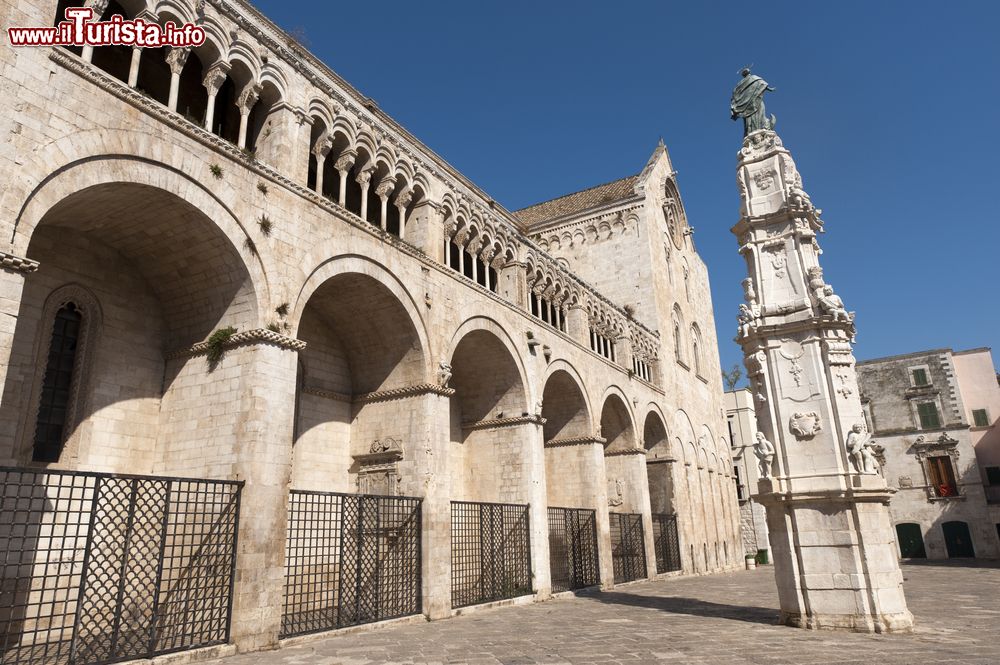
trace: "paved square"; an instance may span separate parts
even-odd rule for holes
[[[316,665],[423,664],[516,665],[680,663],[701,664],[863,663],[870,665],[952,663],[977,664],[1000,663],[1000,564],[979,563],[959,566],[943,563],[904,566],[907,598],[918,625],[913,634],[886,636],[801,630],[774,625],[778,605],[772,569],[642,583],[609,592],[516,607],[493,609],[441,621],[391,627],[349,635],[335,635],[280,651],[241,655],[213,662],[219,665]]]

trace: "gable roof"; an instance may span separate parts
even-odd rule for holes
[[[529,226],[542,222],[576,213],[605,204],[631,197],[635,194],[634,188],[640,176],[637,174],[536,204],[511,213],[522,223]]]

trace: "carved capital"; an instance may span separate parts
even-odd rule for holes
[[[354,165],[357,152],[351,149],[347,149],[338,157],[334,164],[336,170],[345,173],[349,171]]]
[[[313,154],[316,156],[317,160],[325,159],[332,149],[333,145],[332,139],[325,131],[321,136],[317,138],[316,142],[312,149]]]
[[[205,74],[203,80],[203,84],[207,91],[210,97],[215,96],[226,80],[230,66],[226,63],[220,62],[210,68]]]
[[[242,115],[248,115],[258,100],[262,87],[258,84],[251,82],[244,86],[237,99],[237,107]]]
[[[395,179],[390,176],[386,176],[376,185],[375,192],[381,199],[387,199],[388,195],[392,192],[395,187]]]
[[[170,48],[165,57],[167,63],[171,70],[172,74],[179,76],[184,68],[191,50],[190,48]]]
[[[356,178],[356,182],[364,188],[368,187],[370,180],[374,172],[374,168],[370,168],[361,171],[357,174]]]
[[[413,191],[408,188],[404,188],[395,198],[395,204],[400,208],[404,209],[412,203],[413,199]]]

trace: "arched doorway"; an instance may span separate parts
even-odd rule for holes
[[[659,415],[655,411],[651,411],[646,415],[643,431],[643,442],[646,452],[647,475],[651,509],[654,514],[669,514],[674,512],[673,488],[671,476],[671,466],[674,460],[669,449],[669,442],[665,426]]]
[[[596,585],[600,580],[597,538],[598,526],[597,509],[604,510],[598,499],[601,495],[600,479],[603,475],[601,441],[595,436],[586,397],[576,376],[568,367],[552,371],[546,382],[543,392],[542,415],[544,419],[545,467],[548,505],[550,569],[553,591],[562,591]]]
[[[400,493],[399,465],[418,436],[419,420],[413,416],[412,401],[420,395],[407,390],[424,383],[424,353],[413,319],[399,300],[384,283],[366,274],[348,272],[328,278],[310,296],[299,319],[297,337],[308,345],[300,355],[299,393],[292,481],[293,488],[392,495]],[[396,453],[394,459],[373,469],[366,466],[367,457],[379,446]]]
[[[942,529],[949,558],[971,558],[975,557],[975,552],[970,532],[967,523],[963,521],[950,521],[942,523]]]
[[[901,558],[925,558],[927,557],[920,525],[916,523],[901,523],[896,525],[897,537]]]
[[[48,210],[34,228],[26,253],[43,266],[26,279],[12,355],[12,376],[30,376],[30,387],[10,382],[4,388],[2,416],[14,434],[1,455],[17,461],[30,461],[38,427],[35,416],[45,400],[47,358],[36,357],[42,349],[51,350],[58,314],[72,304],[84,332],[66,385],[74,400],[61,427],[58,450],[47,459],[68,467],[136,473],[167,472],[200,474],[216,454],[225,458],[235,441],[232,425],[219,421],[219,427],[192,431],[184,414],[234,400],[233,394],[212,394],[195,403],[185,396],[210,373],[204,358],[181,353],[221,328],[250,329],[256,327],[257,298],[250,268],[231,239],[209,216],[227,214],[219,207],[207,212],[169,192],[144,184],[119,182],[89,186],[64,197]],[[212,450],[203,450],[205,436],[212,437]],[[185,451],[201,450],[196,457]]]
[[[602,410],[600,435],[605,439],[605,472],[607,480],[610,529],[614,578],[617,584],[647,577],[646,535],[651,527],[648,516],[647,483],[645,475],[644,449],[638,447],[632,418],[624,399],[614,391],[605,398]]]

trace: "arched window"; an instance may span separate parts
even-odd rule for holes
[[[700,330],[696,324],[691,327],[692,359],[691,359],[695,373],[700,376],[702,374],[701,343]]]
[[[675,360],[683,365],[684,361],[683,344],[681,330],[682,332],[682,317],[678,306],[675,305],[672,315],[673,336],[674,342]]]
[[[35,415],[34,426],[23,433],[21,449],[35,462],[58,462],[83,410],[81,397],[85,394],[86,377],[85,372],[92,349],[91,339],[100,327],[101,313],[96,300],[90,292],[80,286],[71,284],[58,289],[49,296],[43,309],[36,345],[38,355],[35,364],[35,372],[31,387],[31,405],[29,413]]]
[[[32,457],[33,461],[50,462],[58,461],[65,439],[65,431],[68,417],[71,411],[72,393],[77,354],[83,320],[82,314],[74,303],[68,302],[59,309],[54,319],[39,401],[38,417],[36,423]]]

